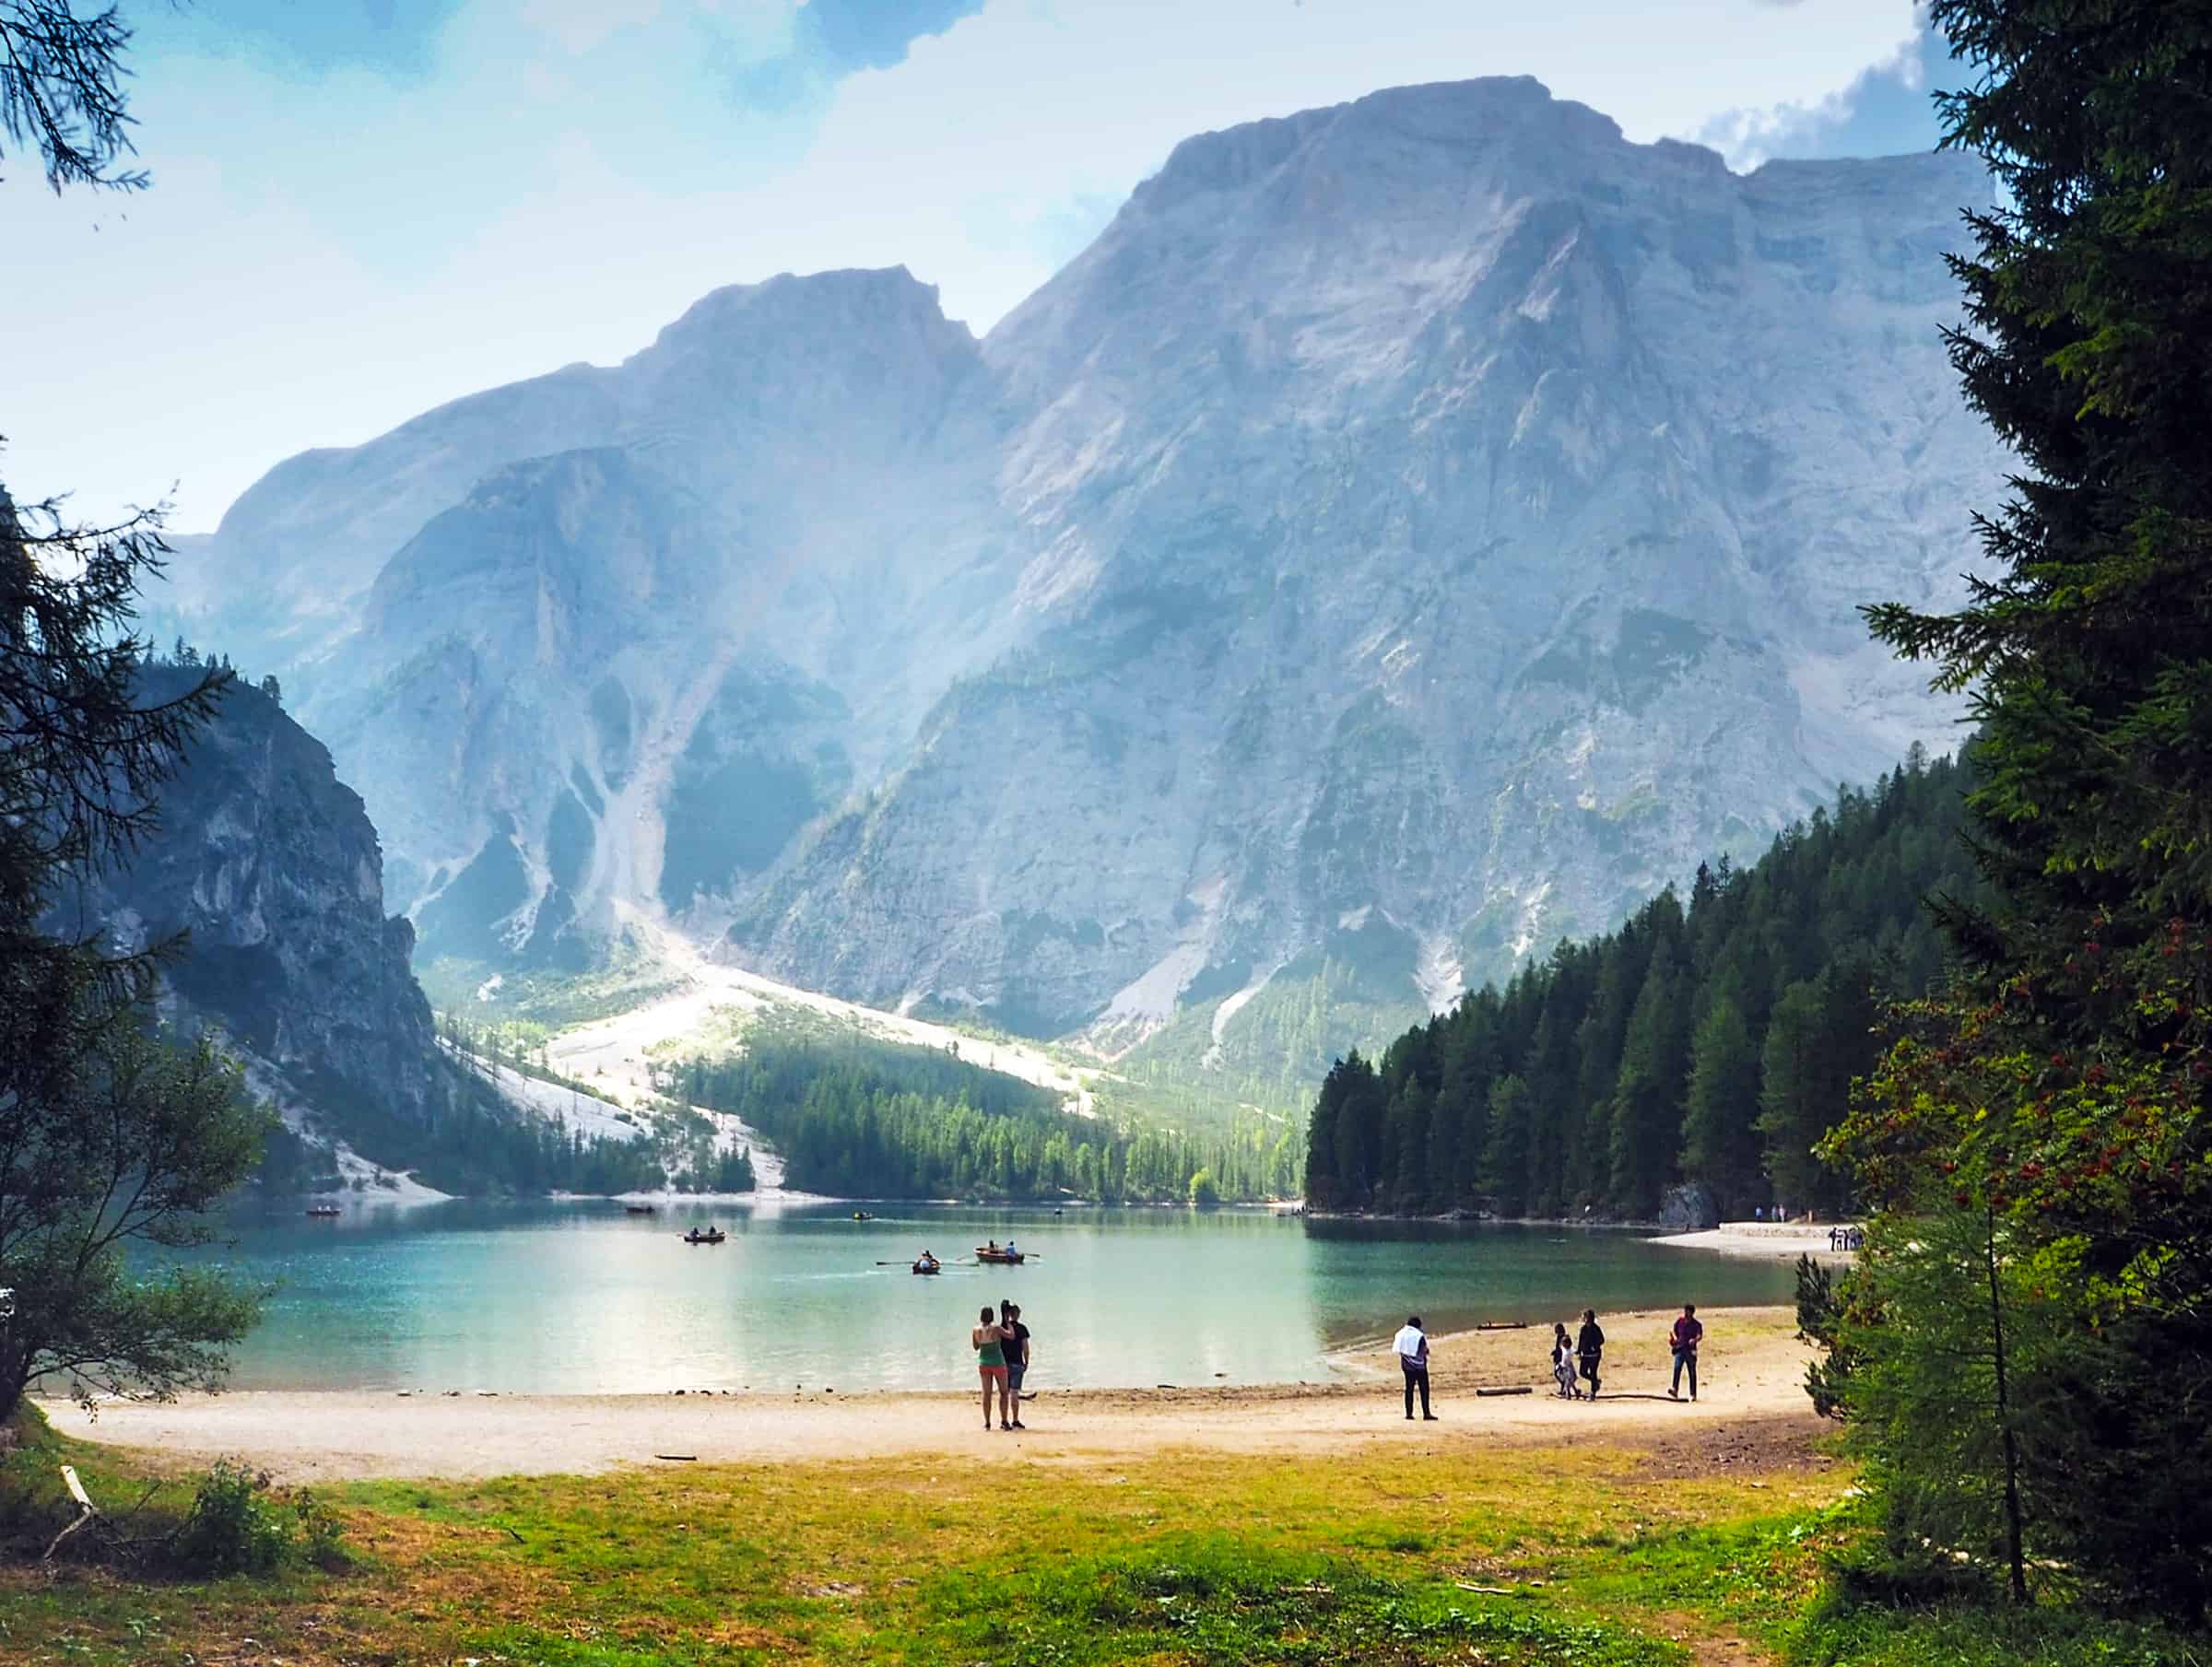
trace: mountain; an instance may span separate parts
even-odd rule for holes
[[[621,1127],[600,1151],[558,1126],[594,1121],[562,1106],[533,1112],[523,1083],[500,1086],[441,1050],[429,1003],[409,969],[415,932],[405,917],[385,915],[380,849],[360,797],[337,778],[328,751],[285,712],[276,691],[233,680],[210,721],[194,734],[159,797],[159,827],[127,857],[79,884],[59,902],[52,925],[76,937],[100,933],[117,948],[138,949],[185,935],[162,974],[161,1015],[185,1030],[211,1027],[245,1067],[250,1087],[282,1111],[288,1134],[272,1144],[271,1180],[289,1191],[347,1185],[420,1196],[423,1185],[453,1191],[568,1184],[606,1172],[624,1186],[656,1156],[648,1148],[627,1152],[641,1132]],[[203,675],[198,663],[154,663],[142,674],[141,698],[149,704],[180,696]]]
[[[247,1064],[254,1086],[304,1125],[318,1107],[340,1124],[352,1107],[377,1104],[381,1116],[420,1128],[445,1108],[446,1092],[429,1006],[409,971],[414,932],[405,918],[385,916],[377,839],[359,796],[337,780],[328,752],[285,713],[276,697],[241,681],[229,685],[213,719],[198,732],[159,797],[159,827],[126,859],[76,888],[58,906],[56,924],[76,936],[99,928],[115,946],[135,950],[186,933],[184,950],[165,969],[162,1007],[171,1021],[214,1024]],[[198,664],[154,664],[143,674],[142,698],[150,704],[180,696],[202,675]]]
[[[1959,401],[1937,332],[1958,308],[1942,256],[1988,182],[1959,157],[1772,164],[1741,176],[1696,146],[1629,144],[1611,121],[1523,78],[1413,88],[1186,141],[1084,253],[978,343],[903,271],[786,277],[712,294],[621,366],[571,369],[442,407],[363,447],[291,459],[241,499],[178,590],[195,633],[274,657],[387,834],[394,883],[432,962],[465,975],[593,963],[641,924],[672,923],[733,961],[814,989],[1243,1070],[1291,1037],[1324,1063],[1347,1025],[1384,1031],[1559,938],[1606,928],[1712,850],[1748,855],[1834,788],[1947,731],[1956,710],[1865,641],[1853,605],[1873,597],[1940,603],[1973,559],[1965,508],[1997,489],[2005,460]]]

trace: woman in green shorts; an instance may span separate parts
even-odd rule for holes
[[[971,1331],[971,1344],[976,1351],[981,1379],[983,1428],[992,1429],[994,1394],[997,1396],[1001,1426],[1009,1427],[1010,1415],[1006,1394],[1006,1372],[1004,1349],[1006,1332],[994,1309],[987,1305],[982,1309],[979,1322]]]

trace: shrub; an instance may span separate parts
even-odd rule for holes
[[[311,1491],[299,1490],[283,1498],[274,1492],[268,1476],[237,1461],[218,1459],[197,1487],[193,1506],[173,1544],[178,1562],[194,1572],[215,1576],[273,1573],[292,1563],[305,1561],[329,1568],[344,1562],[343,1526]]]

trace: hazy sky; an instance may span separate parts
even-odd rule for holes
[[[1933,144],[1925,88],[1942,63],[1905,0],[123,0],[137,37],[133,105],[153,190],[139,196],[52,195],[19,155],[0,163],[0,475],[20,498],[73,488],[88,513],[173,492],[178,530],[204,530],[270,464],[308,446],[356,443],[441,400],[580,359],[618,360],[711,288],[784,271],[904,264],[980,333],[1077,250],[1182,136],[1412,82],[1523,73],[1615,117],[1632,138],[1702,137],[1744,168],[1768,156],[1881,154]]]

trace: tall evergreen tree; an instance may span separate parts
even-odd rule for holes
[[[1966,291],[1968,323],[1950,341],[1967,396],[2022,462],[2009,502],[1979,522],[1989,564],[1961,609],[1935,615],[1899,603],[1869,610],[1877,636],[1934,668],[1939,687],[1967,691],[1983,738],[1972,828],[1994,898],[1949,903],[1941,919],[1966,959],[1967,980],[1943,1002],[1905,1010],[1876,1090],[1833,1147],[1906,1239],[1934,1177],[1995,1212],[2009,1266],[2032,1268],[2041,1295],[2071,1310],[2074,1342],[2015,1391],[2099,1415],[2043,1427],[2022,1459],[2027,1546],[2122,1595],[2202,1614],[2212,1544],[2212,1457],[2201,1437],[2177,1446],[2171,1419],[2127,1416],[2147,1382],[2170,1408],[2212,1400],[2212,485],[2203,415],[2212,388],[2212,9],[2169,0],[1936,0],[1932,11],[1972,79],[1942,100],[1947,144],[1981,153],[2003,187],[1998,205],[1971,217],[1976,249],[1952,264]],[[1936,1324],[1929,1300],[1895,1292],[1887,1324]]]
[[[1686,1063],[1685,994],[1672,939],[1662,936],[1656,945],[1625,1035],[1610,1111],[1610,1196],[1640,1214],[1653,1210],[1669,1178],[1679,1143],[1679,1122]]]
[[[1759,1056],[1734,996],[1724,992],[1712,1004],[1693,1039],[1689,1077],[1684,1107],[1681,1168],[1685,1174],[1704,1180],[1713,1190],[1724,1212],[1738,1214],[1764,1196],[1759,1192],[1760,1153],[1755,1124],[1756,1109],[1759,1104]]]

